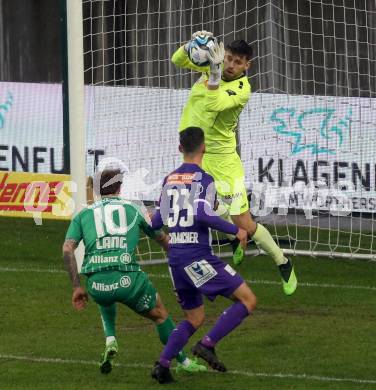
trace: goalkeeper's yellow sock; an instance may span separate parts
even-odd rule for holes
[[[257,224],[256,230],[252,237],[257,246],[263,250],[272,257],[275,262],[277,266],[287,263],[288,259],[284,256],[282,250],[276,243],[267,229],[261,224]]]

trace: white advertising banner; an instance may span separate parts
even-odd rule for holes
[[[97,86],[86,88],[86,100],[90,102],[90,111],[87,116],[88,130],[88,142],[95,146],[95,150],[104,150],[104,157],[116,157],[122,161],[127,173],[123,188],[125,196],[129,198],[138,198],[144,200],[158,200],[161,183],[166,175],[182,163],[182,157],[178,150],[178,126],[181,111],[189,92],[185,90],[176,90],[123,87],[107,87]],[[90,173],[94,167],[88,167]]]
[[[376,208],[376,104],[375,99],[342,97],[295,96],[259,93],[252,96],[240,119],[240,134],[241,154],[245,169],[247,187],[252,190],[255,197],[255,213],[262,213],[271,208],[328,209],[342,211],[360,211],[373,212]],[[97,163],[108,157],[114,157],[122,161],[126,172],[125,189],[127,196],[150,200],[158,199],[161,179],[182,162],[178,149],[178,125],[180,114],[189,92],[185,90],[156,89],[124,87],[87,86],[85,90],[86,97],[87,175],[92,174]],[[0,171],[17,171],[51,173],[59,173],[62,169],[63,128],[61,86],[48,84],[0,83]]]
[[[241,118],[240,125],[241,154],[245,169],[248,187],[261,197],[266,208],[276,207],[280,208],[321,209],[336,211],[360,211],[373,212],[376,208],[376,100],[367,98],[277,95],[267,94],[254,94]]]
[[[4,82],[0,84],[0,171],[17,171],[51,173],[59,173],[62,168],[63,125],[62,116],[62,107],[61,86],[52,84],[11,83]]]

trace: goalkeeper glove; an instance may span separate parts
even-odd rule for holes
[[[210,73],[208,83],[209,86],[218,86],[221,79],[222,71],[222,66],[224,59],[225,52],[223,42],[218,43],[216,40],[214,47],[210,47],[207,55],[210,65]]]
[[[199,36],[207,38],[212,37],[213,37],[213,33],[209,32],[205,30],[200,30],[202,31],[196,31],[196,32],[192,34],[191,40],[187,42],[184,46],[186,52],[188,52],[189,46],[191,42],[191,41],[195,40]]]
[[[213,33],[210,32],[205,30],[201,30],[203,31],[198,31],[192,34],[192,40],[193,40],[199,36],[204,36],[208,38],[211,37],[213,37]]]

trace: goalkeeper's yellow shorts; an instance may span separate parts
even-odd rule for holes
[[[231,154],[218,154],[204,153],[202,168],[214,178],[218,196],[221,202],[227,205],[228,211],[230,215],[239,215],[247,211],[249,207],[246,190],[244,182],[244,171],[242,163],[238,154],[235,152]]]

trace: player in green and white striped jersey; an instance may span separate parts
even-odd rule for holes
[[[84,209],[74,217],[68,229],[63,247],[63,257],[73,285],[72,304],[78,310],[84,309],[88,300],[88,294],[99,305],[106,341],[105,350],[101,357],[100,367],[101,373],[109,373],[112,369],[112,361],[118,350],[115,334],[116,302],[123,303],[137,313],[151,320],[155,323],[161,342],[166,345],[170,333],[174,330],[175,325],[163,304],[159,295],[145,272],[143,272],[137,262],[135,253],[140,237],[141,230],[150,237],[155,239],[167,250],[168,238],[163,231],[154,231],[146,221],[139,207],[119,197],[122,178],[121,170],[106,170],[96,175],[94,184],[98,183],[101,199]],[[205,367],[186,357],[183,351],[177,356],[178,364],[177,369],[191,372],[206,371]],[[74,251],[82,239],[85,246],[85,256],[80,273],[86,276],[87,293],[81,286]]]

